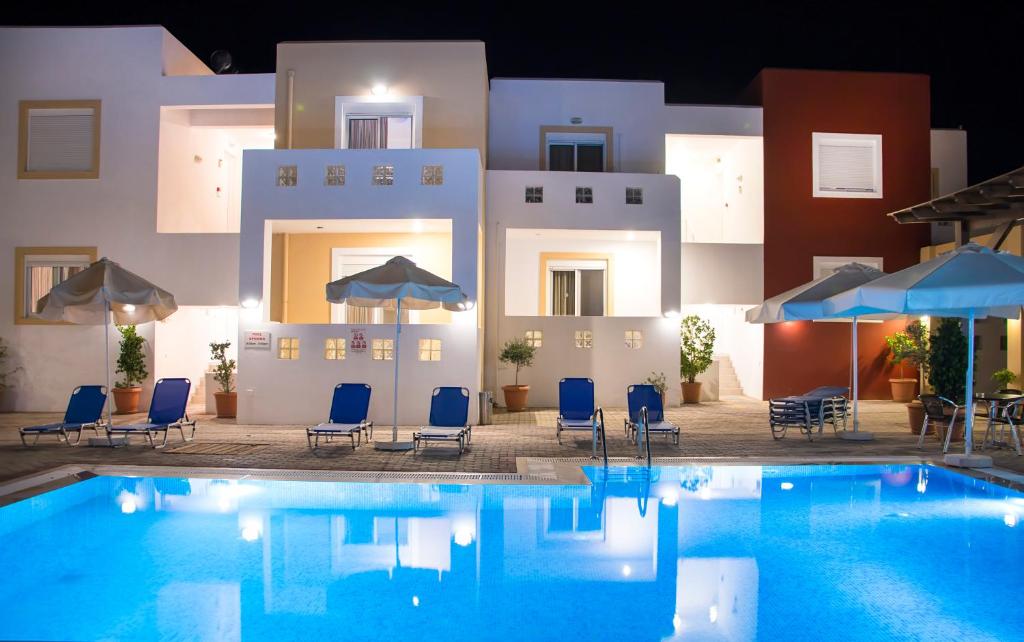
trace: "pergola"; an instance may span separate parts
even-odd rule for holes
[[[1024,223],[1024,166],[1008,173],[944,196],[888,214],[899,223],[931,223],[948,222],[954,224],[955,245],[959,246],[969,241],[972,236],[991,232],[992,236],[989,244],[992,249],[999,249],[1015,225]]]

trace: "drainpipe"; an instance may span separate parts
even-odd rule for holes
[[[287,71],[287,114],[286,149],[292,149],[293,145],[293,116],[294,94],[294,84],[295,72],[292,68]]]

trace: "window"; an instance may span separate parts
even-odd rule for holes
[[[543,186],[527,186],[525,189],[525,203],[543,203]]]
[[[574,334],[574,343],[576,348],[591,349],[593,346],[592,330],[576,330]]]
[[[422,147],[423,96],[410,96],[368,95],[364,94],[356,96],[334,96],[334,148],[363,149],[409,149]]]
[[[832,198],[882,198],[882,139],[881,135],[861,134],[812,133],[813,196]]]
[[[325,339],[325,343],[324,358],[327,360],[344,360],[346,356],[346,340],[343,336],[336,338],[329,338]]]
[[[297,185],[297,166],[293,165],[288,165],[286,166],[279,166],[277,172],[276,185],[280,187],[293,187]]]
[[[542,127],[542,163],[549,171],[566,171],[597,172],[610,171],[608,160],[610,158],[609,147],[611,128],[570,128]]]
[[[394,344],[394,339],[373,339],[371,345],[371,356],[372,360],[393,360]]]
[[[443,165],[423,165],[421,172],[421,184],[426,185],[443,185]]]
[[[347,125],[348,134],[347,139],[349,149],[413,149],[413,117],[408,114],[398,114],[396,115],[354,115],[348,116]]]
[[[87,267],[96,260],[96,247],[17,247],[15,251],[15,291],[18,298],[18,303],[15,308],[15,324],[55,324],[60,323],[40,318],[37,313],[38,302],[55,286]]]
[[[389,186],[394,184],[394,165],[375,165],[373,171],[372,184],[378,186]]]
[[[546,260],[548,301],[546,313],[551,316],[605,316],[607,295],[607,260]]]
[[[19,102],[18,179],[95,179],[99,177],[100,123],[100,100],[75,100],[71,101],[23,101]]]
[[[593,204],[593,192],[591,187],[576,187],[576,204]]]
[[[543,331],[539,330],[526,330],[524,335],[525,337],[526,343],[535,348],[541,348],[543,344]]]
[[[419,361],[441,361],[441,339],[421,339],[418,341],[419,349]]]
[[[627,187],[625,191],[625,203],[628,205],[643,205],[643,192],[642,188],[636,187]]]
[[[625,346],[630,349],[640,349],[643,344],[643,336],[642,331],[636,330],[625,330]]]
[[[282,337],[278,339],[278,358],[285,360],[299,360],[299,338],[293,337]]]
[[[326,186],[344,186],[346,177],[346,169],[344,165],[327,165],[326,168],[324,184]]]

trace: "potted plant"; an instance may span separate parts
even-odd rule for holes
[[[963,406],[964,390],[968,352],[967,339],[962,332],[960,321],[954,318],[943,318],[939,323],[936,332],[931,335],[927,355],[927,380],[937,394]],[[918,401],[907,405],[911,431],[915,434],[920,433],[924,417],[923,408]],[[952,437],[952,441],[962,441],[964,433],[963,419],[957,420]],[[959,415],[962,418],[964,410],[961,408]]]
[[[660,395],[663,409],[666,407],[666,400],[667,384],[666,375],[662,372],[655,373],[653,370],[650,374],[642,383],[652,385]]]
[[[506,406],[509,411],[520,411],[526,409],[529,390],[529,385],[518,385],[518,375],[521,368],[532,366],[535,355],[536,348],[524,338],[517,338],[506,341],[499,356],[501,362],[515,365],[515,384],[502,386]]]
[[[689,315],[681,320],[680,335],[680,376],[684,379],[681,383],[683,403],[699,403],[701,392],[701,383],[694,381],[696,377],[706,371],[712,365],[715,336],[715,330],[708,322],[702,319],[697,315]]]
[[[216,406],[216,417],[221,418],[235,418],[237,411],[237,394],[234,390],[233,374],[235,369],[236,361],[227,359],[225,353],[231,344],[229,340],[221,343],[215,342],[210,343],[211,355],[216,364],[214,370],[214,380],[220,385],[220,390],[214,393]]]
[[[908,325],[904,331],[900,331],[885,337],[890,351],[890,360],[893,365],[899,366],[900,376],[889,380],[892,394],[893,401],[904,403],[914,401],[917,379],[904,377],[904,363],[909,362],[911,366],[921,369],[927,360],[928,341],[926,327],[919,321],[914,321]]]
[[[1004,368],[993,373],[992,380],[996,382],[998,386],[998,390],[1001,390],[1009,388],[1010,384],[1017,380],[1017,375],[1013,371]]]
[[[117,326],[122,338],[119,345],[120,349],[115,372],[122,375],[121,380],[114,383],[113,392],[117,414],[129,414],[138,412],[141,392],[141,384],[148,376],[143,349],[144,338],[138,334],[135,325]]]

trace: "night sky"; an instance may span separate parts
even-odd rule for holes
[[[308,3],[288,0],[272,3],[210,1],[204,2],[129,3],[79,2],[18,3],[6,6],[0,21],[10,25],[99,25],[162,24],[204,61],[216,49],[227,49],[241,72],[273,72],[276,42],[294,40],[403,39],[478,39],[486,42],[490,77],[551,77],[662,80],[666,85],[666,100],[675,103],[732,103],[762,67],[782,67],[927,73],[932,79],[932,126],[968,129],[970,179],[973,183],[1024,165],[1024,1],[944,3],[835,1],[743,4],[738,2],[615,3],[616,11],[597,9],[604,3],[482,3],[450,4],[429,0],[407,6],[399,1]]]

